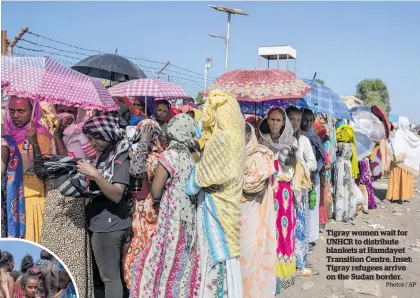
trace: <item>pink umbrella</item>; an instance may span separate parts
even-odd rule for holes
[[[215,82],[206,89],[202,94],[206,97],[210,91],[217,89],[225,92],[234,97],[239,101],[247,101],[258,102],[275,99],[296,99],[301,98],[312,89],[312,88],[301,80],[297,78],[294,74],[290,72],[272,69],[254,69],[250,70],[244,69],[240,69],[225,73],[215,80]]]
[[[115,97],[132,97],[138,96],[153,97],[156,99],[186,99],[190,98],[188,94],[179,86],[175,84],[155,79],[148,78],[144,79],[131,80],[126,82],[120,83],[117,85],[108,89],[111,95]]]
[[[16,57],[2,56],[1,67],[1,89],[9,96],[15,95],[16,96],[29,98],[40,101],[44,100],[52,104],[60,104],[88,109],[97,109],[103,111],[112,111],[120,108],[116,104],[106,88],[98,81],[67,67],[48,57]]]

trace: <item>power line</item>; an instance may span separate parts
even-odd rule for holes
[[[48,54],[61,56],[77,60],[79,60],[79,58],[74,57],[63,54],[51,52],[39,49],[37,49],[27,48],[16,45],[15,47],[21,49],[34,52],[44,53]]]
[[[36,46],[48,48],[63,52],[70,53],[78,54],[79,55],[90,56],[89,54],[77,52],[75,51],[71,51],[60,49],[59,49],[55,47],[50,46],[36,43],[35,42],[24,39],[22,39],[20,40],[31,44]]]

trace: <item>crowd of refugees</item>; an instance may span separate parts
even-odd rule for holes
[[[358,211],[367,213],[376,206],[372,182],[389,172],[388,200],[402,203],[414,196],[414,176],[418,174],[420,159],[420,139],[410,131],[408,119],[400,116],[398,127],[393,128],[384,120],[387,138],[377,143],[371,155],[360,160],[357,155],[355,132],[350,122],[292,107],[285,109],[272,107],[262,120],[252,116],[245,118],[236,99],[216,89],[208,95],[201,110],[191,102],[180,109],[163,100],[156,102],[155,113],[149,111],[146,98],[119,99],[120,111],[89,114],[87,110],[59,105],[53,107],[56,124],[52,133],[41,125],[42,111],[39,104],[25,98],[13,97],[8,99],[2,143],[2,236],[23,238],[40,243],[51,250],[66,263],[75,279],[81,297],[273,297],[294,284],[295,276],[310,276],[318,273],[308,259],[328,221],[353,221]],[[12,260],[2,262],[2,283],[9,267]]]
[[[75,288],[68,273],[64,268],[51,254],[42,249],[39,260],[35,262],[32,256],[28,254],[22,258],[19,272],[14,270],[15,264],[13,255],[6,251],[0,251],[0,278],[1,282],[0,289],[0,297],[5,298],[76,298]]]

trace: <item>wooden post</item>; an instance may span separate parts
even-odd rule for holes
[[[29,29],[27,26],[24,26],[20,31],[15,37],[13,40],[8,43],[8,47],[7,52],[8,55],[12,55],[13,53],[13,49],[17,42],[21,40],[23,36]]]
[[[277,70],[279,70],[279,54],[277,54]]]
[[[1,55],[5,55],[6,54],[7,46],[7,31],[3,30],[1,32]]]

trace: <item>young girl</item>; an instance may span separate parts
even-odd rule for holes
[[[14,295],[14,281],[13,277],[10,276],[10,272],[13,270],[14,266],[14,259],[12,255],[8,252],[6,251],[1,251],[0,254],[0,298],[12,298]]]
[[[22,279],[21,284],[22,289],[24,293],[24,297],[27,298],[40,298],[37,293],[38,289],[38,284],[39,280],[38,279],[35,275],[25,274]]]

